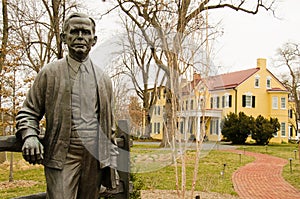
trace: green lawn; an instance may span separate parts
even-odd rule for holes
[[[242,166],[254,160],[254,158],[246,156],[223,151],[215,150],[210,151],[203,151],[201,152],[207,155],[200,159],[199,171],[197,179],[196,188],[197,191],[217,192],[222,193],[226,193],[236,195],[236,193],[233,188],[233,185],[231,179],[232,173]],[[141,179],[141,182],[143,182],[143,189],[151,189],[172,190],[176,190],[175,168],[175,164],[171,164],[153,172],[141,173],[136,173],[137,178]],[[190,190],[192,185],[193,173],[195,165],[195,151],[188,151],[186,154],[186,175],[187,189]],[[132,150],[135,153],[141,149],[141,145],[136,148],[135,149],[135,145]],[[179,159],[178,164],[178,170],[181,174],[181,162]],[[153,147],[149,147],[149,154],[154,153]],[[144,164],[146,168],[149,163],[145,162]],[[224,164],[226,164],[225,169],[225,173],[224,170]],[[146,145],[143,147],[147,148],[149,146]],[[143,148],[143,154],[146,152]],[[224,175],[221,175],[221,172],[224,172]],[[179,175],[179,179],[181,179],[181,175]],[[179,182],[180,187],[181,182]]]
[[[231,179],[232,173],[242,166],[254,160],[254,158],[246,156],[243,154],[238,154],[217,150],[210,151],[202,151],[202,157],[200,160],[199,171],[197,179],[196,190],[201,191],[225,193],[229,194],[236,195]],[[45,180],[42,166],[32,166],[24,162],[20,153],[14,153],[14,181],[23,180],[30,180],[35,182],[34,186],[19,188],[21,187],[4,187],[4,183],[6,186],[9,178],[9,165],[8,163],[0,165],[0,195],[3,199],[43,192],[45,191]],[[142,186],[142,189],[163,189],[172,190],[176,189],[175,181],[175,166],[170,161],[169,164],[160,167],[149,172],[138,172],[134,174],[134,176]],[[240,149],[250,151],[272,155],[287,159],[290,158],[294,158],[294,150],[298,150],[297,149],[295,144],[282,144],[280,145],[271,145],[266,148],[265,146],[254,146],[252,145],[240,146]],[[157,153],[165,155],[168,151],[159,149],[157,145],[148,145],[134,145],[132,149],[132,156],[140,156],[149,155],[148,161],[155,161],[158,165]],[[300,168],[299,160],[292,160],[292,173],[290,173],[290,168],[289,164],[284,167],[283,175],[286,180],[299,189],[300,189]],[[195,151],[188,151],[185,155],[187,176],[187,189],[191,188],[192,179],[195,162]],[[147,166],[151,168],[151,164],[146,162],[147,158],[143,161],[138,162],[132,161],[132,169],[138,163],[140,167]],[[181,174],[181,161],[178,161],[178,170]],[[224,175],[220,175],[224,170],[224,165],[226,163]],[[181,179],[180,174],[178,179]]]
[[[9,163],[7,162],[3,164],[0,165],[0,193],[1,199],[6,199],[19,196],[23,196],[42,192],[45,192],[46,188],[45,189],[46,186],[43,167],[41,166],[34,166],[30,165],[23,160],[21,153],[14,153],[14,158],[13,177],[16,184],[24,184],[24,182],[26,186],[26,181],[30,181],[27,183],[35,183],[35,185],[29,187],[23,186],[25,187],[17,187],[12,183],[7,183],[9,178]],[[12,184],[9,188],[5,188],[4,185],[9,185]],[[10,156],[10,152],[6,154],[8,154],[8,159]],[[17,182],[21,180],[25,181],[23,182]]]

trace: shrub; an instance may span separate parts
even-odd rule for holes
[[[262,145],[268,144],[271,138],[273,138],[275,133],[279,130],[280,126],[280,125],[277,118],[270,118],[270,120],[260,115],[255,119],[255,127],[253,130],[252,135],[252,139],[254,139],[255,140],[257,144]]]
[[[229,113],[225,118],[223,121],[222,129],[222,133],[225,139],[232,142],[234,144],[244,144],[247,138],[251,133],[254,128],[254,118],[251,116],[247,116],[245,113],[241,112],[238,115],[234,113]]]

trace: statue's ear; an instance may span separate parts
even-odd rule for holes
[[[65,39],[66,35],[63,33],[61,33],[60,36],[62,42],[65,43],[66,41],[66,37]]]
[[[96,36],[95,35],[93,41],[92,46],[94,46],[97,42],[98,37]]]

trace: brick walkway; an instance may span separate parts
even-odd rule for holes
[[[256,158],[255,162],[250,163],[239,169],[234,173],[232,178],[233,180],[234,188],[238,194],[240,198],[245,199],[300,199],[300,191],[295,188],[283,179],[282,175],[283,166],[288,163],[288,160],[283,159],[268,155],[250,152],[246,152],[246,155],[252,156]],[[243,153],[243,151],[235,150],[228,150],[237,153]]]

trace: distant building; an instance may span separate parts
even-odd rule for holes
[[[293,102],[289,100],[289,92],[284,86],[266,67],[266,59],[260,58],[257,61],[257,67],[245,70],[224,74],[202,78],[199,74],[195,73],[192,81],[186,84],[182,89],[181,104],[178,113],[178,127],[184,138],[189,139],[189,138],[205,134],[209,140],[218,141],[222,139],[221,128],[221,122],[227,114],[231,112],[236,113],[243,112],[247,115],[255,117],[261,115],[267,118],[278,118],[281,127],[275,136],[271,141],[277,143],[286,142],[290,139],[298,139],[299,137],[295,129],[295,121],[293,112],[294,108]],[[163,89],[161,89],[161,97],[157,102],[151,117],[151,121],[152,131],[151,136],[157,139],[162,139],[162,127],[164,119],[163,114],[165,99],[163,93]],[[200,125],[204,122],[205,125]]]

